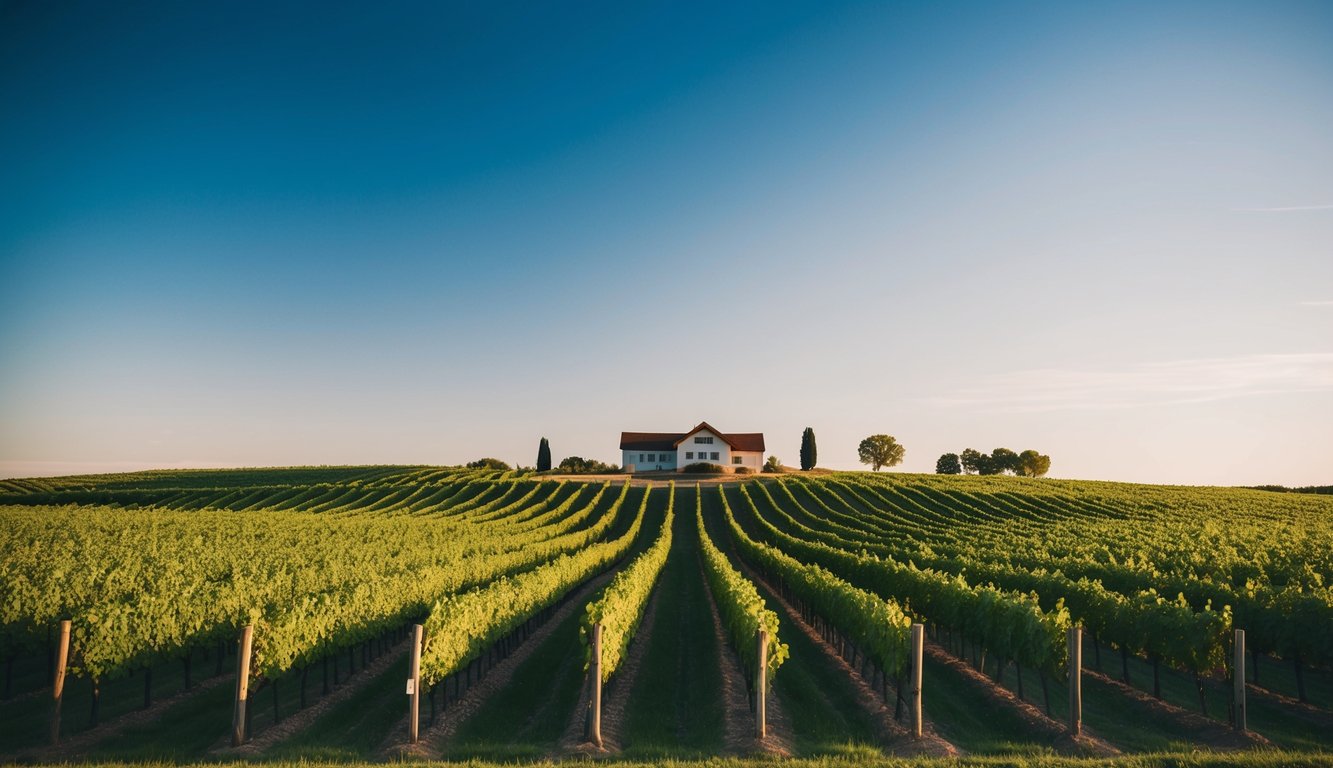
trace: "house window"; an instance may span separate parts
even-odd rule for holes
[[[644,454],[639,454],[639,462],[643,462],[645,459]]]
[[[694,437],[694,444],[711,444],[714,442],[713,437],[709,436],[707,437]]]
[[[733,465],[734,464],[738,465],[743,463],[742,457],[738,456],[732,456]]]
[[[719,458],[719,453],[717,452],[711,452],[710,460],[718,460]]]
[[[686,460],[692,460],[694,457],[694,453],[692,452],[686,452],[685,456]]]

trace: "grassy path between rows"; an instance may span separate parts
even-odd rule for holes
[[[593,593],[581,598],[574,607],[516,668],[509,684],[491,696],[458,727],[444,750],[445,759],[478,759],[509,760],[532,759],[555,754],[561,737],[570,721],[579,714],[575,712],[585,677],[584,651],[578,632],[585,603],[594,597]],[[627,564],[654,541],[665,516],[668,490],[659,485],[652,490],[639,538],[623,562]],[[625,503],[637,505],[639,496],[636,488]]]
[[[790,657],[777,672],[773,682],[773,689],[789,716],[796,753],[803,756],[834,755],[879,755],[883,746],[876,717],[861,705],[857,692],[845,673],[807,636],[794,626],[795,620],[762,582],[754,582],[769,609],[779,613],[779,637],[790,646]],[[729,558],[734,566],[741,566],[722,519],[723,513],[717,488],[708,488],[704,496],[703,511],[712,540]]]
[[[621,739],[624,756],[638,759],[699,758],[721,752],[724,745],[724,708],[719,688],[721,649],[716,644],[701,570],[694,523],[695,490],[689,486],[677,486],[672,549],[665,564],[655,596],[658,618],[652,635],[638,639],[646,644],[642,666],[628,699]]]

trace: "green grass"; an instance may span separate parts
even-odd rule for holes
[[[46,657],[42,655],[21,658],[15,665],[15,694],[36,689],[39,693],[32,695],[17,695],[11,700],[0,702],[0,755],[41,747],[48,743],[51,703]],[[104,724],[142,709],[144,692],[144,670],[140,669],[133,675],[102,683],[99,719]],[[63,740],[81,734],[90,728],[92,684],[87,678],[66,677],[62,708],[61,731]],[[184,669],[180,660],[168,658],[153,666],[151,688],[154,703],[184,691]],[[216,667],[216,655],[206,659],[196,651],[192,669],[192,679],[196,684],[212,677]],[[232,672],[235,666],[234,656],[224,660],[223,672]]]
[[[446,749],[446,756],[452,759],[471,758],[508,760],[536,758],[555,750],[558,740],[574,717],[584,678],[584,650],[577,633],[584,605],[591,596],[585,596],[516,669],[509,684],[482,703],[481,707],[463,722]],[[639,537],[626,559],[626,564],[651,543],[665,516],[668,489],[660,487],[652,491]]]
[[[925,712],[942,736],[974,756],[958,761],[880,759],[874,716],[862,710],[844,673],[792,625],[792,618],[761,587],[761,593],[784,622],[781,636],[793,653],[775,679],[773,694],[790,717],[797,754],[814,758],[783,762],[794,766],[891,765],[1208,766],[1333,765],[1333,672],[1306,668],[1305,679],[1311,702],[1324,710],[1311,717],[1251,693],[1249,726],[1282,749],[1219,754],[1207,751],[1200,735],[1091,678],[1084,682],[1084,718],[1089,730],[1133,756],[1109,761],[1056,755],[1049,736],[1035,734],[1015,712],[985,703],[953,670],[928,660],[925,671]],[[724,652],[715,640],[693,527],[694,488],[687,477],[679,490],[676,540],[654,598],[658,614],[629,703],[621,739],[626,752],[611,761],[622,765],[759,766],[773,763],[709,758],[723,750],[724,713],[718,682]],[[869,480],[913,509],[906,524],[929,519],[938,530],[999,525],[1003,531],[1041,530],[1044,526],[1098,520],[1114,531],[1120,515],[1152,520],[1158,513],[1186,520],[1254,509],[1277,521],[1299,514],[1327,528],[1329,501],[1260,492],[1009,478],[949,478],[897,474]],[[322,467],[263,470],[160,472],[11,483],[0,489],[0,501],[25,504],[53,498],[80,503],[132,504],[174,499],[171,506],[192,507],[199,498],[247,509],[258,499],[320,498],[330,512],[360,514],[402,491],[418,500],[441,496],[434,483],[457,483],[444,507],[475,505],[506,491],[490,484],[500,473],[462,473],[415,467]],[[583,676],[576,612],[553,629],[516,670],[514,680],[465,721],[445,751],[449,759],[533,761],[554,753],[557,739],[571,721]],[[335,761],[350,766],[372,758],[406,711],[405,661],[401,658],[354,696],[336,706],[261,758],[276,766],[299,760]],[[151,723],[104,735],[87,749],[92,760],[208,762],[210,750],[224,741],[230,722],[232,684],[228,681],[170,707]],[[48,672],[44,651],[14,664],[14,700],[0,702],[0,762],[46,743],[50,704],[43,688]],[[101,718],[108,725],[142,705],[142,670],[103,685]],[[88,729],[89,681],[68,680],[63,731],[67,739]],[[1163,699],[1197,714],[1198,702],[1192,677],[1162,667]],[[1260,677],[1263,685],[1294,698],[1296,690],[1291,663],[1264,657]],[[165,659],[153,669],[155,701],[183,689],[180,659]],[[278,683],[277,711],[284,720],[299,710],[299,671]],[[273,721],[272,686],[254,692],[254,732],[259,736]],[[1226,726],[1228,689],[1215,682],[1207,688],[1209,715],[1220,729]],[[1152,666],[1136,657],[1129,662],[1132,684],[1151,692]],[[661,518],[666,489],[659,484],[660,504],[651,505],[639,546],[650,541]],[[1064,686],[1051,681],[1051,716],[1062,723],[1067,705]],[[941,518],[935,513],[965,491],[974,510]],[[1026,699],[1044,710],[1039,677],[1024,670]],[[1102,648],[1102,670],[1114,679],[1120,676],[1119,654]],[[195,681],[211,676],[216,662],[195,657]],[[319,700],[321,669],[311,669],[308,702]],[[716,488],[705,486],[705,515],[717,513]],[[714,540],[735,559],[724,531],[714,525]],[[1016,692],[1014,668],[1007,668],[1001,684]],[[1089,640],[1083,662],[1092,669],[1096,659]],[[812,487],[819,499],[835,504],[833,495]],[[583,492],[573,484],[560,495]],[[346,676],[346,653],[338,662]]]
[[[720,751],[724,742],[724,709],[719,686],[721,658],[714,631],[701,571],[693,517],[695,490],[689,486],[677,487],[673,548],[664,567],[655,596],[657,616],[655,628],[644,651],[643,662],[628,701],[622,744],[626,756],[640,758],[700,757]]]
[[[769,609],[777,613],[780,621],[779,638],[789,646],[791,656],[775,677],[772,688],[791,724],[796,751],[799,755],[873,754],[878,752],[877,724],[873,715],[860,705],[852,681],[823,650],[794,625],[794,619],[763,584],[756,582],[756,588]],[[736,564],[738,560],[728,533],[720,523],[721,507],[716,488],[705,491],[703,508],[705,519],[710,521],[709,533],[716,545]]]
[[[341,702],[331,708],[309,726],[292,737],[273,746],[266,755],[278,759],[311,759],[344,760],[372,758],[392,729],[407,714],[408,702],[403,688],[408,675],[408,657],[404,654],[392,663],[357,695]]]

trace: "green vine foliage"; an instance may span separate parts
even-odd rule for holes
[[[464,668],[497,642],[540,611],[555,604],[567,593],[589,578],[625,556],[637,538],[651,492],[650,487],[646,492],[627,532],[615,539],[589,544],[528,571],[497,579],[482,587],[448,597],[435,603],[425,624],[425,637],[421,660],[422,684],[431,685]],[[616,515],[606,515],[602,522],[609,522]]]
[[[608,680],[619,668],[642,619],[650,596],[670,552],[674,517],[675,486],[673,481],[669,484],[666,515],[654,544],[636,558],[628,567],[616,574],[599,596],[587,605],[580,626],[580,637],[585,649],[585,670],[590,667],[592,650],[590,643],[592,627],[599,622],[602,626],[601,673],[603,681]]]
[[[543,524],[510,526],[506,521],[475,522],[450,509],[428,515],[341,515],[267,510],[252,515],[216,510],[177,511],[80,506],[52,507],[0,507],[0,546],[7,576],[0,581],[0,628],[4,655],[39,647],[49,628],[63,618],[72,619],[71,673],[105,681],[166,656],[181,655],[205,644],[234,640],[241,626],[255,624],[252,674],[274,676],[424,616],[439,599],[583,550],[606,534],[629,488],[626,483],[610,513],[588,525],[607,486],[569,496],[582,506],[547,518]]]
[[[972,586],[962,577],[920,568],[864,552],[855,553],[820,542],[804,540],[780,529],[758,513],[746,484],[740,487],[751,517],[774,545],[799,561],[819,565],[855,586],[906,603],[908,611],[967,634],[1005,658],[1012,658],[1024,665],[1056,673],[1064,670],[1064,634],[1070,625],[1069,612],[1060,604],[1051,612],[1043,611],[1034,595],[1002,591],[992,586]]]
[[[758,666],[757,632],[762,628],[768,634],[767,667],[767,680],[771,681],[777,670],[789,655],[788,646],[780,641],[778,634],[779,622],[776,613],[768,609],[752,583],[730,565],[726,557],[711,540],[706,529],[701,507],[702,489],[696,488],[696,519],[704,573],[719,611],[725,632],[738,654],[745,669],[747,682],[754,679]]]
[[[776,548],[753,540],[742,529],[734,517],[725,494],[719,485],[719,494],[732,538],[743,557],[768,576],[781,582],[799,599],[810,606],[847,636],[885,671],[892,674],[902,671],[909,662],[911,618],[896,601],[885,599],[866,590],[857,588],[818,565],[805,565]]]

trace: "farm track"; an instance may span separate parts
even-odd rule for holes
[[[1288,710],[1290,715],[1300,719],[1314,726],[1333,733],[1333,712],[1309,703],[1302,702],[1298,699],[1251,682],[1246,684],[1246,688],[1249,694],[1261,699],[1265,699]]]
[[[1103,673],[1085,669],[1083,673],[1086,687],[1088,682],[1105,687],[1121,695],[1135,706],[1147,709],[1155,716],[1173,722],[1181,734],[1189,737],[1191,741],[1200,742],[1213,749],[1232,750],[1261,746],[1271,746],[1269,740],[1262,735],[1252,731],[1242,734],[1237,733],[1225,724],[1154,697],[1147,692],[1126,684]]]
[[[630,695],[642,667],[645,654],[658,620],[659,589],[655,587],[627,653],[615,676],[603,689],[602,725],[603,747],[599,752],[614,753],[622,751],[622,741]],[[560,742],[562,752],[574,754],[598,754],[596,747],[584,739],[584,723],[591,692],[586,682],[581,691],[578,705]]]
[[[359,695],[408,652],[410,644],[410,638],[398,642],[368,666],[308,707],[263,730],[240,747],[220,746],[209,754],[222,759],[231,758],[250,759],[261,755],[267,750],[300,733],[313,725],[322,716],[341,703]],[[257,705],[253,696],[250,705]]]
[[[935,662],[946,667],[966,684],[980,694],[990,706],[1004,708],[1018,715],[1027,725],[1031,732],[1050,739],[1050,745],[1059,752],[1066,754],[1108,757],[1121,754],[1119,749],[1088,731],[1085,724],[1083,736],[1071,737],[1064,726],[1048,716],[1030,703],[1018,699],[1014,694],[970,666],[967,662],[952,655],[936,642],[927,639],[924,652]]]
[[[909,731],[895,720],[891,709],[858,671],[854,669],[816,629],[803,619],[799,611],[782,597],[781,593],[737,557],[737,562],[746,576],[764,588],[784,613],[789,626],[794,626],[825,654],[829,661],[841,671],[856,691],[859,705],[875,718],[887,754],[894,756],[906,756],[925,755],[939,757],[955,757],[963,754],[956,746],[940,736],[929,718],[923,718],[923,738],[919,741],[912,740]]]
[[[484,676],[465,691],[460,698],[451,702],[437,718],[435,724],[420,732],[419,742],[415,745],[403,743],[402,739],[407,730],[408,720],[406,714],[392,731],[392,735],[380,749],[381,757],[388,760],[412,760],[435,759],[444,752],[449,741],[465,721],[470,717],[492,696],[510,683],[516,670],[543,643],[549,638],[554,630],[576,610],[581,610],[589,596],[609,582],[618,568],[614,567],[594,577],[576,590],[567,595],[562,604],[507,657],[488,670]]]
[[[151,707],[130,712],[110,720],[96,727],[64,739],[57,745],[27,751],[21,754],[24,759],[42,762],[68,762],[78,758],[95,748],[99,743],[115,736],[128,729],[153,722],[169,709],[200,696],[224,684],[235,681],[235,673],[224,673],[206,679],[194,685],[188,690],[184,690],[155,702]]]
[[[731,755],[744,755],[759,752],[778,757],[790,757],[794,752],[791,726],[775,695],[768,695],[768,734],[763,740],[757,738],[744,680],[744,673],[735,653],[728,642],[711,588],[703,573],[703,563],[698,559],[697,568],[706,592],[716,640],[722,652],[720,685],[725,711],[725,749]]]

